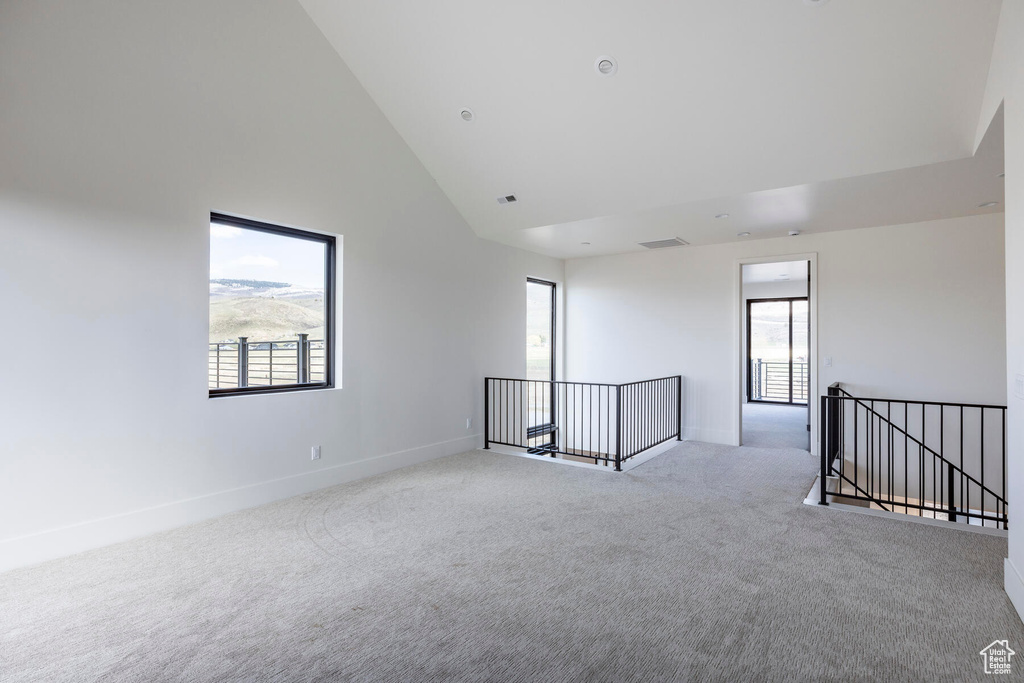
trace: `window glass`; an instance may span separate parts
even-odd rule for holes
[[[330,384],[329,352],[331,323],[330,306],[334,240],[326,236],[214,216],[210,228],[209,333],[209,386],[211,394],[285,387],[305,388]]]

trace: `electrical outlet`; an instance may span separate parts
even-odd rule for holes
[[[827,367],[831,367],[833,363],[832,358],[831,356],[826,356],[824,359],[824,365]]]
[[[471,417],[466,419],[466,429],[468,430],[472,428],[472,419]]]
[[[1015,378],[1015,384],[1014,393],[1016,397],[1020,399],[1024,399],[1024,375],[1018,374]]]
[[[321,457],[321,446],[317,445],[312,447],[311,456],[311,460],[319,460]]]

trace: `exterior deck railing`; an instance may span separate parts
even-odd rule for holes
[[[804,361],[766,361],[759,358],[750,360],[750,400],[755,401],[807,404],[808,400],[809,380],[808,363]]]
[[[614,467],[620,472],[622,463],[644,451],[671,439],[681,439],[682,376],[668,377],[617,385],[609,384],[501,378],[486,378],[484,382],[485,449],[494,444],[525,448],[531,453],[568,456]]]
[[[251,341],[246,337],[239,337],[237,342],[209,343],[209,389],[217,389],[321,383],[325,381],[325,340],[310,340],[307,334],[299,334],[296,340]]]

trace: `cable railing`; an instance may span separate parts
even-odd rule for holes
[[[239,337],[237,342],[209,343],[209,389],[282,386],[287,385],[324,383],[326,379],[326,345],[324,340],[310,340],[307,334],[298,334],[296,340],[250,341],[248,337]]]
[[[827,506],[829,498],[861,501],[876,509],[948,521],[1006,529],[1008,522],[1006,491],[1006,406],[870,398],[853,396],[836,382],[821,399],[821,452],[820,503]],[[826,478],[832,478],[835,490],[828,491]]]
[[[808,400],[809,382],[808,363],[804,361],[767,361],[757,358],[750,361],[750,400],[755,401],[798,403],[806,404]]]
[[[581,460],[614,467],[619,472],[623,462],[670,439],[681,439],[682,379],[679,375],[618,385],[610,384],[501,378],[485,378],[484,385],[485,450],[494,444],[523,448],[530,453]]]

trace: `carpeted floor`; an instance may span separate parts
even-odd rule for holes
[[[796,406],[755,403],[744,403],[743,408],[743,436],[742,443],[746,446],[765,448],[794,448],[809,450],[809,433],[806,428],[808,412],[807,406]]]
[[[663,681],[682,680],[764,681],[983,680],[981,648],[1006,637],[1014,650],[1024,653],[1024,630],[1001,586],[1005,539],[803,505],[816,465],[808,452],[729,447],[687,442],[628,473],[601,472],[486,452],[466,453],[151,537],[0,575],[0,679],[7,681],[280,681],[341,680]]]

